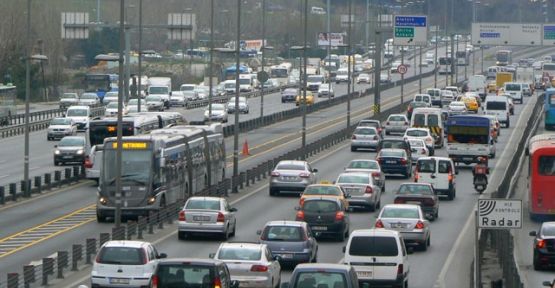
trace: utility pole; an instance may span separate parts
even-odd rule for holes
[[[332,87],[330,73],[331,75],[331,8],[331,0],[327,0],[327,23],[328,43],[327,47],[328,61],[328,97],[332,97],[331,96]]]
[[[121,223],[121,219],[122,197],[123,199],[122,190],[121,176],[122,172],[122,124],[123,116],[122,110],[124,94],[124,80],[122,76],[124,73],[124,63],[125,31],[125,0],[120,0],[120,16],[119,39],[119,58],[118,101],[117,128],[116,141],[117,145],[116,150],[116,175],[115,179],[116,185],[116,207],[114,217],[115,227],[120,229]]]
[[[265,63],[265,52],[266,48],[265,35],[265,24],[266,4],[266,0],[262,0],[262,48],[261,46],[262,52],[261,67],[261,71],[264,71]],[[263,82],[261,86],[260,111],[260,117],[263,117],[264,97],[264,84]],[[236,106],[237,108],[238,110],[238,106]]]
[[[213,61],[214,43],[213,45],[214,38],[213,40],[214,34],[214,0],[211,0],[210,17],[210,42],[209,49],[210,47],[209,58],[209,82],[208,109],[209,111],[208,116],[209,114],[208,120],[210,123],[210,115],[212,115],[212,108],[213,86]],[[237,110],[238,106],[236,106]]]
[[[240,36],[241,4],[242,0],[237,0],[237,31],[235,47],[236,58],[235,89],[235,99],[234,122],[234,139],[233,162],[233,177],[237,177],[239,174],[239,166],[238,168],[239,156],[238,148],[239,144],[238,142],[239,132],[239,106],[240,84],[239,76],[240,66]]]
[[[308,33],[307,29],[308,15],[308,0],[304,0],[304,23],[303,52],[303,84],[302,82],[303,88],[303,99],[301,107],[302,113],[302,154],[301,159],[304,160],[306,159],[306,109],[307,77],[307,41]]]
[[[142,75],[142,59],[143,55],[142,46],[142,6],[143,0],[139,0],[139,46],[138,51],[139,49],[138,60],[138,80],[137,89],[138,95],[138,107],[137,111],[141,113],[141,104],[142,98],[141,94],[142,90],[142,85],[141,81]]]
[[[350,126],[351,101],[352,87],[353,83],[352,78],[352,74],[351,61],[352,59],[354,64],[354,55],[352,55],[352,36],[351,32],[352,24],[352,0],[349,0],[348,7],[349,13],[348,36],[348,51],[347,55],[348,73],[348,78],[347,109],[347,128],[351,127]]]

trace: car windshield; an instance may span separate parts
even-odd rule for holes
[[[138,105],[139,100],[137,99],[130,99],[128,103],[128,105]],[[141,104],[144,103],[143,99],[142,101],[141,99]]]
[[[317,272],[313,271],[308,272],[300,272],[294,284],[293,282],[291,287],[350,287],[347,283],[346,277],[343,273],[326,271],[319,271]]]
[[[347,168],[354,169],[371,169],[378,170],[379,168],[379,166],[377,162],[375,161],[361,161],[353,160],[348,164]]]
[[[115,98],[119,97],[118,96],[118,92],[108,92],[106,93],[104,98],[110,97]]]
[[[225,105],[221,104],[212,104],[212,108],[213,112],[215,110],[225,110]],[[205,109],[207,110],[210,108],[208,107]]]
[[[182,85],[180,88],[181,91],[193,91],[195,88],[195,86],[193,85]]]
[[[148,91],[149,91],[150,94],[169,94],[169,92],[168,87],[160,86],[162,87],[151,86]]]
[[[156,274],[158,277],[158,288],[192,287],[204,287],[205,283],[209,283],[212,278],[214,266],[202,265],[198,265],[184,262],[186,263],[167,263],[159,264],[157,270]]]
[[[307,82],[323,82],[323,77],[321,76],[308,76],[307,78]]]
[[[357,172],[357,175],[349,174],[343,174],[339,176],[336,182],[339,183],[349,183],[366,184],[370,183],[370,178],[368,175],[364,175],[360,174],[360,176]]]
[[[353,133],[353,134],[358,135],[376,135],[376,131],[375,129],[363,128],[357,128]]]
[[[308,186],[303,193],[303,195],[333,195],[338,196],[342,195],[342,193],[339,187],[333,186]]]
[[[207,199],[190,199],[187,203],[185,207],[186,211],[188,209],[194,209],[213,210],[220,210],[220,202],[219,200]]]
[[[399,218],[418,219],[419,217],[418,209],[402,207],[385,207],[382,211],[380,218]]]
[[[84,117],[88,116],[88,110],[86,109],[68,109],[66,115],[70,117],[76,117],[74,116],[80,117]]]
[[[432,195],[434,194],[430,186],[426,185],[408,184],[403,184],[399,187],[398,194],[417,194]]]
[[[81,99],[95,99],[98,97],[94,94],[83,94],[81,97]]]
[[[144,251],[142,248],[126,247],[103,247],[100,252],[97,258],[96,262],[102,264],[132,265],[144,265],[146,256]]]
[[[428,136],[428,135],[427,131],[421,130],[408,130],[406,133],[407,136],[414,137],[423,137]]]
[[[296,164],[278,164],[278,167],[277,165],[276,170],[300,170],[304,171],[305,169],[304,165]]]
[[[284,94],[292,94],[296,95],[297,91],[297,89],[291,88],[287,89],[286,89],[281,93]]]
[[[261,256],[261,248],[232,247],[224,247],[219,250],[218,255],[218,260],[227,260],[250,261],[255,261],[260,260]]]
[[[349,248],[349,254],[356,256],[372,256],[376,257],[385,256],[397,256],[399,253],[396,238],[392,237],[359,236],[355,236],[357,237],[352,237],[351,242]]]
[[[78,137],[79,138],[71,137],[64,137],[58,144],[58,146],[84,146],[85,143],[84,138]]]
[[[242,103],[246,103],[246,98],[244,97],[239,97],[239,102]],[[235,104],[235,100],[236,101],[235,97],[232,97],[229,101],[228,103]]]
[[[159,102],[161,101],[161,97],[160,96],[150,95],[145,98],[146,102]]]
[[[119,106],[117,102],[111,102],[105,107],[108,108],[113,108],[111,109],[115,108],[119,108],[117,107]]]
[[[301,227],[291,226],[268,226],[264,231],[261,238],[262,240],[273,241],[301,241],[305,238],[303,236],[304,234]]]
[[[337,203],[332,201],[316,200],[312,200],[310,201],[305,201],[303,205],[303,210],[306,212],[324,213],[329,212],[334,212],[339,210],[339,207]]]
[[[67,118],[56,118],[52,119],[50,124],[53,125],[70,125],[71,123],[71,119]]]

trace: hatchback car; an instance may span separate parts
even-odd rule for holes
[[[62,138],[68,136],[74,135],[77,133],[77,129],[76,125],[71,118],[63,118],[57,117],[59,118],[53,118],[50,123],[47,130],[47,139],[48,141]]]
[[[383,137],[383,129],[380,120],[374,119],[363,119],[361,120],[360,120],[357,126],[358,127],[372,127],[376,128],[380,135]]]
[[[424,140],[425,144],[428,149],[431,156],[433,156],[435,151],[434,144],[435,144],[435,140],[433,136],[428,128],[408,128],[405,133],[404,137],[407,141],[410,139],[419,139]]]
[[[83,105],[90,106],[97,105],[100,103],[100,99],[98,98],[97,94],[93,93],[83,93],[79,99],[79,105]]]
[[[291,276],[289,281],[282,284],[281,288],[301,288],[311,287],[321,288],[319,287],[328,288],[359,288],[358,278],[353,267],[349,265],[326,263],[311,263],[309,264],[303,264],[296,266]]]
[[[385,175],[382,171],[378,161],[374,160],[366,159],[354,159],[349,162],[345,168],[345,172],[365,172],[371,174],[375,184],[381,188],[382,193],[385,193]]]
[[[458,174],[452,159],[445,157],[421,157],[416,164],[414,181],[420,183],[430,183],[433,187],[436,194],[447,196],[448,200],[453,200],[456,196],[456,174]]]
[[[238,101],[239,103],[238,108],[239,106],[238,112],[241,113],[248,114],[249,112],[249,107],[248,102],[246,97],[239,97]],[[227,104],[227,113],[231,114],[235,112],[235,107],[236,101],[235,97],[231,97]]]
[[[306,188],[309,185],[317,183],[317,174],[318,170],[314,168],[306,161],[290,160],[283,160],[278,163],[271,173],[269,188],[269,192],[270,196],[274,196],[279,195],[282,191],[303,192]]]
[[[282,103],[291,102],[295,102],[295,99],[298,92],[298,89],[294,88],[285,88],[281,93],[281,101]]]
[[[433,221],[439,217],[439,201],[438,197],[435,193],[433,188],[431,184],[425,183],[402,183],[394,196],[394,204],[415,204],[420,206],[425,215],[425,217]]]
[[[105,116],[117,116],[118,112],[118,108],[119,106],[117,102],[110,102],[105,108]],[[122,110],[122,115],[126,115],[128,110],[127,111],[127,106],[124,104],[123,103]]]
[[[382,138],[380,134],[375,127],[357,127],[354,131],[351,138],[351,151],[356,151],[361,148],[368,149],[376,150]]]
[[[534,270],[541,270],[548,266],[552,266],[555,262],[555,222],[551,221],[552,222],[543,222],[538,231],[531,231],[529,235],[534,237],[533,250],[533,264]]]
[[[408,119],[405,115],[401,114],[393,114],[389,115],[383,126],[386,135],[389,135],[393,133],[397,133],[402,134],[409,128],[409,124],[410,124]]]
[[[429,221],[425,217],[419,205],[409,204],[388,204],[383,207],[378,216],[375,223],[375,228],[387,229],[397,231],[402,235],[405,243],[416,244],[423,250],[427,250],[430,245],[431,234]]]
[[[461,101],[454,101],[450,103],[448,107],[448,111],[449,115],[455,115],[466,114],[467,112],[467,108],[465,103]]]
[[[212,106],[211,113],[209,116],[210,111],[208,105],[205,109],[204,114],[204,121],[220,121],[224,123],[228,123],[228,115],[227,110],[225,105],[223,104],[212,103],[211,106]]]
[[[424,140],[416,138],[409,138],[408,140],[410,144],[411,150],[411,159],[413,162],[414,165],[419,158],[423,157],[427,157],[431,155],[428,149]]]
[[[60,109],[64,109],[70,106],[74,105],[78,105],[79,99],[78,94],[76,93],[63,93],[61,97],[60,95],[59,107]]]
[[[265,244],[268,246],[273,256],[279,256],[280,263],[287,264],[293,264],[309,262],[317,262],[318,243],[307,223],[303,221],[291,221],[281,220],[267,222],[262,230],[257,231],[257,234],[260,235],[260,243]]]
[[[325,97],[332,98],[335,96],[334,93],[333,87],[330,85],[322,84],[324,85],[320,85],[320,86],[317,93],[318,97]]]
[[[330,235],[335,237],[339,241],[344,241],[349,235],[349,217],[345,212],[346,209],[341,201],[337,199],[326,198],[322,197],[312,197],[306,199],[302,207],[296,207],[297,211],[296,216],[296,221],[305,221],[318,238],[318,236]]]
[[[376,157],[376,159],[379,163],[382,170],[385,174],[400,174],[407,178],[411,177],[412,173],[412,162],[411,157],[406,151],[402,149],[390,148],[386,148],[380,150]]]
[[[108,91],[103,98],[102,101],[103,104],[106,105],[112,102],[117,102],[119,97],[118,91]]]
[[[308,186],[301,195],[301,197],[299,201],[299,205],[302,206],[307,198],[316,197],[322,197],[329,198],[338,199],[343,202],[344,205],[347,209],[349,206],[348,199],[347,201],[348,196],[341,188],[340,186],[332,184],[314,184]]]
[[[185,92],[179,91],[172,91],[172,93],[170,96],[170,106],[177,106],[186,107],[188,99],[184,93]]]
[[[280,256],[273,256],[271,252],[266,244],[252,243],[244,243],[238,242],[230,243],[226,242],[221,244],[215,254],[210,254],[210,258],[224,262],[230,272],[231,280],[239,282],[239,287],[250,287],[271,288],[278,287],[281,279],[281,268],[280,264],[277,260]]]
[[[215,197],[190,197],[178,215],[178,239],[185,239],[189,234],[198,233],[213,233],[222,235],[223,239],[227,239],[231,236],[235,236],[237,221],[235,213],[237,209],[230,206],[228,202],[225,198]]]
[[[62,165],[68,163],[75,163],[84,164],[87,151],[87,144],[86,140],[84,136],[64,136],[61,140],[55,147],[54,154],[54,165]]]
[[[148,111],[164,111],[164,101],[161,96],[157,95],[149,95],[145,97],[145,100]]]
[[[151,285],[146,287],[168,288],[183,287],[220,287],[239,288],[239,281],[232,281],[229,270],[224,262],[218,260],[193,258],[174,258],[170,259],[160,259],[157,264],[151,280]]]
[[[348,201],[350,206],[355,206],[367,208],[371,211],[374,211],[380,207],[381,203],[381,188],[375,183],[371,173],[365,172],[346,172],[340,174],[335,183],[342,188],[348,196]]]
[[[149,287],[153,273],[154,273],[158,259],[166,258],[166,254],[162,253],[158,253],[155,247],[151,243],[139,241],[121,241],[108,241],[101,246],[92,267],[91,276],[91,286],[95,288],[104,287]]]
[[[310,91],[306,91],[306,101],[305,105],[311,105],[315,103],[315,101],[313,93]],[[302,90],[301,93],[295,97],[295,100],[296,106],[299,106],[300,104],[305,102],[304,97],[304,93]]]
[[[359,74],[356,80],[357,84],[364,83],[369,84],[371,82],[371,78],[369,74],[367,73],[363,73]]]
[[[139,112],[139,100],[140,100],[141,111],[148,111],[148,107],[146,104],[145,100],[143,99],[130,99],[128,102],[127,108],[127,112],[130,113],[134,113]]]

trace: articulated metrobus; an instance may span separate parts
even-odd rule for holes
[[[11,116],[17,114],[16,104],[17,90],[16,86],[8,85],[4,85],[0,84],[0,125],[10,125],[11,121]]]

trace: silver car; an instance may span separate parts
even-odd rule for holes
[[[178,106],[185,107],[187,103],[187,99],[183,92],[181,91],[172,91],[172,93],[170,96],[170,105],[173,106]]]
[[[91,106],[96,105],[100,103],[100,99],[98,97],[95,93],[83,93],[80,98],[78,103],[81,105]]]
[[[410,144],[411,150],[411,155],[412,163],[415,164],[418,159],[422,157],[426,157],[430,156],[430,153],[423,139],[413,138],[409,138],[407,139]]]
[[[226,243],[221,244],[215,254],[210,254],[211,258],[224,262],[229,270],[232,281],[238,281],[241,287],[248,287],[273,288],[279,286],[281,274],[281,266],[277,260],[280,256],[274,257],[266,244],[254,243]]]
[[[79,98],[77,93],[63,93],[63,94],[60,98],[59,105],[60,109],[62,109],[75,105],[77,105],[79,101]]]
[[[383,207],[375,223],[375,228],[381,228],[398,231],[403,237],[405,243],[411,243],[419,245],[422,250],[426,250],[430,245],[430,240],[431,234],[429,221],[425,219],[425,216],[420,206],[413,204],[388,204]]]
[[[381,135],[375,127],[357,127],[354,131],[351,140],[351,151],[356,151],[360,148],[371,149],[376,150],[379,144],[382,139]]]
[[[279,162],[271,173],[271,176],[269,186],[269,192],[270,196],[274,196],[278,195],[283,191],[290,191],[302,193],[308,185],[315,184],[317,181],[317,169],[311,167],[309,163],[305,161],[291,160],[284,160]]]
[[[372,176],[376,185],[380,186],[382,193],[385,193],[385,175],[382,171],[378,161],[374,160],[364,159],[356,159],[350,161],[346,167],[344,172],[361,172],[370,173]]]
[[[224,104],[219,104],[214,103],[210,104],[212,105],[211,114],[209,115],[210,111],[208,105],[205,109],[204,114],[204,121],[220,121],[224,123],[228,123],[228,115],[226,107]]]
[[[111,102],[117,102],[118,100],[118,91],[108,91],[110,92],[106,92],[106,93],[103,99],[102,98],[102,102],[104,105],[108,105]]]
[[[406,116],[407,115],[401,114],[391,114],[385,122],[383,126],[385,131],[385,135],[389,135],[393,133],[404,134],[405,132],[409,127],[410,122]]]
[[[47,139],[48,141],[56,139],[60,139],[66,136],[76,135],[77,131],[77,127],[71,118],[53,118],[51,121],[47,131]]]
[[[366,207],[370,209],[370,211],[374,211],[380,207],[381,203],[381,188],[375,183],[371,174],[366,172],[347,172],[339,174],[335,184],[340,186],[344,190],[348,197],[349,207],[358,206]]]
[[[238,101],[239,103],[239,113],[249,114],[249,108],[248,101],[246,97],[239,97]],[[235,101],[236,101],[235,97],[231,97],[227,104],[227,111],[230,115],[231,114],[235,112]]]
[[[161,96],[155,95],[150,95],[146,97],[145,96],[145,100],[148,111],[164,111],[164,101]]]
[[[179,213],[178,224],[178,239],[185,239],[189,234],[196,233],[214,233],[222,235],[225,240],[231,236],[235,236],[236,226],[237,222],[235,214],[237,209],[230,206],[225,198],[215,197],[192,197],[188,199],[183,208]]]

